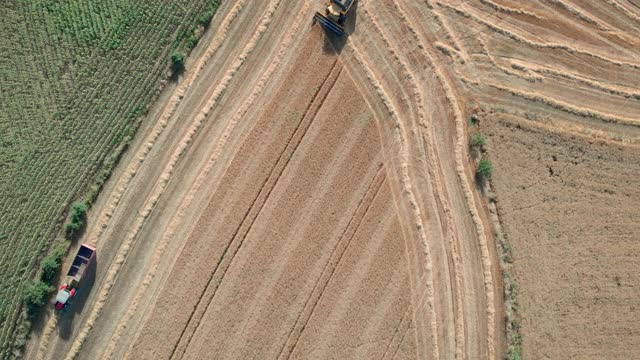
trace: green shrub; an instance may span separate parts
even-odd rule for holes
[[[190,36],[186,38],[185,43],[185,47],[190,50],[194,48],[197,44],[199,40],[195,35],[196,34],[191,34]]]
[[[477,147],[482,147],[486,145],[486,141],[484,137],[479,133],[475,133],[472,135],[471,142],[472,146]]]
[[[28,314],[32,316],[44,305],[47,303],[49,292],[53,290],[51,286],[41,281],[33,281],[27,285],[24,296],[25,303],[27,307]]]
[[[476,169],[476,174],[483,180],[491,177],[492,170],[492,166],[491,162],[487,159],[481,159],[478,164],[477,171]]]
[[[79,201],[81,202],[75,202],[72,204],[71,221],[73,222],[82,224],[84,222],[88,208],[87,204],[85,202]]]
[[[176,74],[182,72],[184,69],[185,61],[186,57],[185,53],[178,51],[176,51],[171,54],[171,65],[172,71]]]
[[[72,240],[80,229],[81,228],[80,224],[70,222],[66,224],[65,225],[65,230],[66,238],[70,240]]]
[[[469,120],[470,125],[473,126],[477,125],[479,121],[479,120],[476,114],[471,114]]]
[[[208,27],[210,23],[212,18],[215,13],[221,2],[220,0],[214,0],[210,5],[210,6],[209,10],[199,17],[197,21],[198,24],[203,27]]]
[[[200,16],[197,21],[198,24],[203,27],[208,27],[211,21],[213,14],[214,13],[210,11]]]
[[[46,284],[51,285],[62,263],[63,258],[65,251],[62,246],[58,246],[54,248],[52,253],[48,255],[42,260],[41,265],[41,273],[40,280]]]
[[[507,357],[510,360],[522,360],[521,347],[521,338],[519,334],[516,334],[511,341],[511,345],[508,352]]]
[[[86,217],[86,213],[88,206],[86,202],[76,202],[72,204],[72,205],[70,222],[65,225],[65,231],[67,239],[72,240],[82,228],[85,222]]]

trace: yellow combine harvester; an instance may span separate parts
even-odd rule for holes
[[[326,29],[332,32],[338,36],[342,36],[345,32],[344,25],[348,11],[356,0],[330,0],[330,3],[326,10],[326,15],[316,12],[313,20],[318,22]]]

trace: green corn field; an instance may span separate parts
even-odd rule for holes
[[[22,302],[25,285],[35,276],[38,264],[60,231],[72,200],[83,198],[100,173],[116,158],[135,131],[146,108],[157,93],[162,79],[166,77],[170,54],[177,49],[186,50],[195,44],[193,37],[195,27],[213,13],[220,0],[3,0],[0,4],[0,231],[0,358],[10,357],[22,309]]]

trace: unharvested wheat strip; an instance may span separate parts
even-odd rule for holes
[[[497,32],[514,40],[518,41],[535,48],[557,49],[566,51],[570,53],[588,56],[606,62],[619,66],[625,66],[640,70],[640,64],[620,61],[601,55],[564,44],[554,43],[542,43],[530,40],[507,29],[497,26],[477,15],[449,4],[438,1],[437,4],[441,6],[449,9],[457,13],[466,18],[468,18],[480,23]],[[469,9],[465,6],[467,10]]]
[[[463,154],[466,142],[463,119],[461,110],[456,98],[454,92],[446,78],[443,74],[439,64],[433,58],[428,49],[421,41],[417,33],[413,24],[402,8],[398,7],[401,20],[405,21],[412,32],[418,40],[425,55],[433,66],[435,75],[441,84],[445,92],[446,97],[452,108],[456,124],[457,144],[455,149],[456,167],[463,189],[463,193],[476,228],[476,232],[479,240],[482,255],[483,275],[487,301],[487,342],[489,358],[491,359],[495,358],[495,300],[493,280],[491,271],[492,265],[485,229],[476,204],[474,195],[465,170]]]
[[[137,289],[134,299],[125,314],[120,320],[107,348],[102,355],[103,358],[111,358],[118,345],[119,340],[137,309],[144,293],[154,278],[164,251],[168,243],[173,237],[178,226],[183,223],[186,212],[213,167],[217,162],[233,130],[262,92],[268,81],[281,63],[302,21],[301,16],[291,28],[290,36],[282,43],[278,52],[268,68],[255,86],[253,91],[235,114],[227,126],[207,162],[196,178],[193,186],[184,199],[176,215],[170,224],[155,252],[151,262],[151,266],[142,283]],[[308,3],[305,3],[301,13],[306,13],[308,9]]]
[[[375,15],[368,11],[367,7],[363,5],[362,7],[365,12],[371,19],[374,26],[383,39],[385,43],[401,66],[406,78],[411,85],[411,90],[415,100],[418,111],[418,119],[421,126],[428,127],[424,107],[424,100],[416,79],[415,73],[411,71],[407,63],[400,59],[398,50],[384,34]],[[454,262],[453,266],[454,270],[454,279],[456,286],[455,302],[458,309],[456,316],[458,321],[454,324],[454,329],[456,341],[456,356],[462,356],[462,350],[464,347],[464,322],[463,309],[460,304],[462,300],[462,281],[460,271],[459,255],[455,246],[452,249]],[[442,205],[445,210],[445,214],[447,217],[447,223],[450,227],[452,223],[448,202],[443,201]],[[434,175],[434,181],[439,194],[445,194],[439,178]],[[438,164],[434,158],[433,152],[429,151],[428,156],[432,164]],[[433,144],[433,140],[430,136],[430,143]],[[453,227],[448,228],[454,233]],[[398,3],[394,4],[398,9]]]
[[[193,124],[186,132],[163,171],[154,187],[152,194],[148,197],[144,207],[137,217],[133,230],[123,243],[108,273],[107,278],[95,306],[86,323],[76,339],[65,359],[73,359],[78,354],[83,343],[101,311],[108,296],[110,289],[113,285],[120,269],[125,261],[132,244],[141,228],[162,194],[181,156],[190,144],[193,137],[204,121],[207,115],[222,95],[233,77],[249,55],[257,45],[257,41],[266,30],[271,20],[277,6],[281,0],[276,0],[271,3],[254,35],[236,61],[226,74],[203,109],[202,113],[197,116]]]
[[[416,223],[416,228],[427,257],[430,255],[419,208],[409,178],[408,160],[409,156],[406,141],[406,132],[388,95],[377,78],[362,57],[362,53],[353,42],[348,42],[357,61],[366,73],[367,77],[381,99],[395,123],[394,135],[398,140],[401,147],[401,182],[403,193],[407,198],[408,204]],[[439,358],[439,352],[437,340],[437,327],[436,314],[434,306],[432,267],[430,262],[425,265],[425,272],[429,275],[426,280],[427,286],[427,302],[430,309],[432,317],[431,322],[433,354],[434,358]]]

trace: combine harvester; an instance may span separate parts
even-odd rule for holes
[[[56,310],[62,310],[70,305],[70,301],[76,293],[81,280],[85,276],[94,260],[96,249],[93,247],[82,243],[73,261],[73,262],[66,275],[65,281],[60,287],[54,303]]]
[[[314,16],[314,22],[316,21],[322,25],[326,29],[338,36],[344,35],[345,30],[344,26],[347,15],[355,0],[330,0],[330,3],[326,10],[326,15],[316,12]]]

